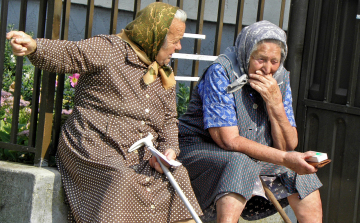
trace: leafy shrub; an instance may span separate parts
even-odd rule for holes
[[[184,84],[182,83],[180,83],[179,86],[179,90],[177,94],[177,107],[178,117],[179,117],[186,112],[190,97],[190,88]]]

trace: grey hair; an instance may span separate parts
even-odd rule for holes
[[[174,17],[174,18],[178,19],[183,22],[185,23],[187,19],[187,15],[185,11],[181,9],[178,9],[175,14]]]
[[[174,17],[174,19],[179,19],[180,21],[185,23],[187,19],[187,15],[185,11],[181,9],[178,9],[175,14]],[[167,33],[164,39],[163,43],[164,44],[160,47],[165,48],[167,47]]]
[[[252,55],[258,48],[261,44],[266,43],[273,43],[279,46],[281,50],[281,63],[283,63],[285,59],[285,46],[283,42],[279,40],[275,39],[264,39],[256,43],[251,51],[250,55]]]

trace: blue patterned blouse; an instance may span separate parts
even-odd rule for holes
[[[207,69],[206,73],[204,78],[202,78],[198,86],[198,92],[203,102],[204,129],[207,129],[213,127],[237,126],[236,109],[234,97],[232,93],[227,93],[226,90],[227,86],[231,83],[225,71],[220,64],[213,64]],[[284,103],[284,106],[287,117],[290,123],[294,128],[296,125],[292,105],[292,97],[290,85],[287,85],[286,96]],[[216,75],[206,75],[207,73],[212,73]]]

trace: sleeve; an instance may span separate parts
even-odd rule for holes
[[[230,81],[226,73],[226,72],[220,64],[212,64],[207,70],[204,75],[199,84],[198,91],[203,103],[204,128],[207,129],[213,127],[237,126],[237,119],[236,114],[235,101],[233,95],[226,92],[226,88],[230,83]]]
[[[167,149],[173,149],[178,157],[179,153],[180,154],[178,138],[178,122],[177,118],[176,97],[176,88],[174,87],[168,90],[165,90],[165,96],[163,99],[163,101],[165,112],[164,126],[158,131],[159,136],[158,139],[159,144],[157,149],[161,152],[163,152]]]
[[[110,59],[111,49],[113,44],[107,36],[103,35],[104,36],[98,36],[84,40],[78,41],[55,40],[43,39],[36,39],[37,47],[36,51],[28,56],[29,59],[32,64],[40,69],[56,73],[77,73],[81,74],[92,73],[96,73],[100,71]]]
[[[291,126],[296,127],[296,123],[295,121],[293,109],[292,104],[292,94],[290,84],[288,84],[286,90],[284,103],[284,108],[288,119],[291,125]]]

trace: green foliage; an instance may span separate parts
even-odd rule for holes
[[[8,103],[4,103],[0,110],[0,141],[5,142],[10,142],[10,137],[12,121],[12,106]],[[18,133],[17,140],[17,144],[22,145],[28,145],[28,135],[29,121],[31,113],[29,107],[24,107],[20,109],[19,114]],[[21,152],[4,149],[0,149],[0,160],[7,160],[17,162],[29,163],[33,163],[34,158],[34,154],[26,152]]]
[[[180,83],[179,86],[179,90],[177,94],[177,107],[178,117],[179,117],[186,112],[190,97],[190,88],[184,84],[182,83]]]
[[[13,91],[15,84],[16,62],[16,57],[12,53],[11,45],[8,39],[5,44],[4,61],[3,85],[3,90],[9,92]],[[34,66],[30,63],[26,57],[23,57],[22,79],[21,94],[24,100],[31,101],[33,89],[34,71]],[[8,25],[8,30],[13,30],[13,25]],[[33,36],[31,31],[28,35]]]
[[[10,136],[12,123],[13,103],[13,98],[12,93],[15,87],[16,62],[17,58],[12,53],[11,45],[9,39],[5,43],[4,60],[3,85],[2,90],[12,95],[7,97],[3,96],[1,97],[0,120],[0,141],[5,142],[10,142]],[[19,112],[19,116],[16,143],[20,145],[28,145],[28,136],[30,116],[31,115],[30,102],[32,98],[34,74],[34,66],[30,64],[26,57],[23,57],[21,96],[21,107]],[[33,163],[35,154],[26,152],[21,152],[0,148],[0,160],[6,160],[25,163]],[[8,25],[8,31],[13,30],[14,25]],[[27,34],[33,36],[32,32]]]
[[[71,81],[69,77],[70,75],[71,74],[66,74],[65,82],[64,84],[63,101],[63,108],[67,110],[69,110],[73,108],[74,106],[74,99],[75,87],[74,89],[71,85]]]

